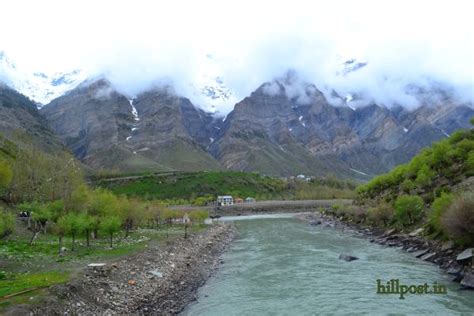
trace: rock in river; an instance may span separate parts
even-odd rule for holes
[[[358,258],[350,255],[344,254],[340,254],[339,259],[349,262],[352,261],[360,259]]]
[[[468,248],[458,255],[456,259],[458,261],[465,261],[469,260],[473,258],[473,254],[474,250],[473,248]]]
[[[474,274],[470,273],[469,273],[465,275],[461,281],[461,285],[464,287],[471,289],[474,289]]]

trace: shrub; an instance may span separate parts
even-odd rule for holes
[[[363,207],[352,205],[350,205],[345,208],[345,216],[352,219],[357,222],[363,222],[366,218],[367,214]]]
[[[451,205],[444,213],[441,217],[441,226],[445,234],[460,244],[469,245],[474,245],[474,193],[465,193],[457,197],[456,197]]]
[[[436,198],[432,204],[429,219],[430,226],[437,232],[442,232],[441,222],[441,218],[444,213],[449,207],[452,203],[454,198],[452,194],[443,192],[438,198]]]
[[[368,212],[367,216],[370,222],[374,224],[379,225],[387,226],[392,220],[394,215],[394,211],[391,205],[384,203],[386,204],[381,204],[376,207],[370,208]]]
[[[394,204],[395,212],[395,216],[398,222],[404,226],[414,224],[419,218],[422,213],[424,205],[423,199],[418,196],[403,195],[398,197]]]

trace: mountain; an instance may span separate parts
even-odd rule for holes
[[[0,133],[9,139],[13,139],[16,143],[27,142],[32,142],[41,149],[47,151],[54,151],[63,148],[60,140],[50,129],[46,120],[39,112],[35,103],[23,95],[1,83],[0,84]]]
[[[41,111],[57,134],[61,136],[67,146],[86,164],[96,169],[117,169],[122,171],[133,172],[148,170],[206,170],[219,168],[219,163],[204,150],[210,142],[211,116],[195,108],[188,99],[176,96],[166,88],[151,90],[132,99],[117,92],[105,78],[95,81],[88,81],[63,96],[56,99],[46,106]]]
[[[352,108],[348,106],[335,107],[329,104],[323,95],[314,85],[306,84],[304,94],[306,100],[301,101],[301,95],[294,97],[293,86],[290,78],[285,81],[276,81],[264,84],[248,97],[236,105],[234,111],[229,114],[217,139],[210,147],[210,151],[226,168],[249,171],[260,171],[270,174],[284,175],[300,173],[317,175],[331,173],[344,177],[359,178],[368,178],[387,171],[399,164],[407,162],[422,148],[428,146],[433,142],[445,137],[457,129],[469,127],[469,119],[474,115],[474,111],[470,105],[459,104],[446,100],[438,104],[425,104],[413,112],[401,108],[390,109],[373,104],[360,108]]]
[[[0,81],[6,84],[17,91],[28,97],[35,102],[39,108],[72,89],[78,86],[81,82],[85,80],[87,76],[82,70],[74,70],[70,72],[60,73],[56,73],[49,75],[45,73],[41,72],[30,73],[17,66],[4,52],[0,51]]]
[[[149,170],[210,170],[223,168],[244,171],[257,171],[269,175],[286,176],[300,174],[319,176],[333,174],[346,178],[367,179],[408,161],[423,148],[461,128],[469,127],[469,119],[474,113],[471,105],[455,103],[449,95],[435,103],[429,97],[417,110],[409,111],[401,106],[388,108],[372,104],[362,107],[352,107],[350,98],[339,98],[343,106],[332,106],[315,85],[298,82],[298,93],[293,76],[265,83],[249,96],[236,104],[233,111],[221,119],[194,106],[189,99],[176,95],[171,87],[155,88],[131,98],[117,92],[106,79],[87,81],[68,93],[56,99],[40,110],[54,130],[82,161],[96,169],[112,169],[129,172]]]

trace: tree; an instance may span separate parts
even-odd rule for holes
[[[10,166],[6,161],[0,160],[0,193],[2,193],[10,184],[12,180],[13,174]]]
[[[86,226],[86,217],[82,214],[69,213],[58,220],[58,227],[66,234],[70,235],[72,238],[72,245],[71,250],[74,251],[75,247],[76,236],[83,232]]]
[[[113,240],[114,234],[120,231],[121,223],[121,219],[117,216],[110,216],[101,220],[100,226],[104,233],[108,234],[110,238],[110,246],[112,249],[113,245]]]
[[[387,226],[393,218],[394,214],[394,212],[392,206],[388,204],[381,204],[376,207],[370,208],[368,211],[368,219],[373,223],[377,225],[380,225]]]
[[[209,216],[209,212],[205,210],[197,210],[189,213],[189,216],[192,222],[197,222],[200,224],[202,224],[206,218],[207,219]]]
[[[2,239],[6,237],[12,233],[14,228],[15,222],[15,217],[10,213],[6,211],[2,208],[0,206],[0,239]]]
[[[441,222],[441,218],[446,210],[448,209],[453,202],[454,198],[453,194],[443,192],[439,197],[434,200],[431,206],[431,211],[429,216],[429,220],[430,226],[437,232],[442,232]]]
[[[457,243],[469,246],[474,246],[474,193],[470,192],[465,192],[455,198],[450,206],[444,213],[441,218],[441,225],[444,233],[448,236],[454,239]]]
[[[398,222],[405,226],[406,225],[411,225],[415,223],[419,218],[423,211],[424,206],[424,202],[422,198],[418,196],[402,195],[396,199],[394,206],[395,210],[395,216]]]

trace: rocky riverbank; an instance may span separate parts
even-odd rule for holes
[[[167,315],[180,313],[184,307],[195,299],[196,291],[211,275],[221,262],[220,256],[235,237],[235,229],[233,225],[217,223],[201,233],[190,236],[186,239],[180,238],[163,245],[151,246],[138,254],[111,263],[91,265],[69,283],[51,288],[50,295],[40,305],[20,308],[10,311],[12,315],[32,314],[37,315],[97,315],[134,314]]]
[[[459,282],[463,288],[470,289],[474,289],[473,252],[472,248],[466,249],[457,247],[451,242],[442,242],[428,239],[423,236],[423,229],[419,228],[410,232],[402,232],[395,229],[384,230],[376,228],[362,226],[358,224],[345,222],[331,215],[322,214],[318,212],[311,213],[299,214],[296,216],[302,220],[308,221],[310,225],[319,225],[342,229],[369,238],[370,242],[373,242],[390,247],[398,247],[412,254],[421,260],[431,262],[437,265],[447,273],[453,276],[453,282]]]

